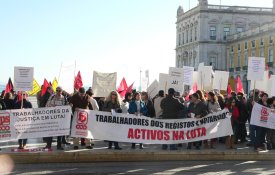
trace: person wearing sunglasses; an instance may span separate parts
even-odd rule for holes
[[[56,89],[56,93],[51,95],[46,104],[46,107],[50,107],[63,106],[68,105],[66,98],[62,95],[62,87],[58,86]],[[63,143],[67,143],[68,144],[65,140],[65,136],[58,136],[57,139],[57,150],[64,150],[64,148],[62,146],[62,140],[64,140]],[[45,148],[46,149],[51,149],[53,138],[54,137],[48,137],[45,139],[47,144]]]

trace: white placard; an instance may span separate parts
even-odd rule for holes
[[[157,80],[154,80],[147,89],[148,95],[149,95],[151,99],[155,97],[158,93],[158,88],[159,84]]]
[[[14,85],[15,91],[32,91],[33,87],[33,83],[34,69],[33,67],[14,67]]]
[[[175,91],[181,93],[179,94],[183,93],[183,68],[179,68],[171,67],[169,69],[169,74],[168,89],[170,88],[174,88]]]
[[[265,58],[261,57],[249,57],[248,65],[248,69],[247,80],[253,80],[257,81],[262,80],[264,79],[265,63]]]
[[[271,75],[267,82],[268,82],[267,85],[267,91],[266,91],[270,97],[271,97],[275,96],[275,75]]]
[[[227,90],[229,76],[229,72],[223,71],[215,71],[215,74],[213,82],[213,89],[222,90]]]
[[[168,88],[169,74],[160,73],[159,76],[159,82],[158,91],[161,90],[163,90],[166,94],[168,92]]]
[[[201,90],[207,90],[212,89],[212,66],[204,66],[200,69],[202,70],[198,72],[198,89]]]
[[[274,109],[268,108],[257,103],[256,102],[253,106],[251,117],[251,124],[256,126],[265,127],[263,128],[275,129],[275,116]]]
[[[253,90],[254,88],[254,82],[256,82],[255,87],[255,89],[257,89],[261,91],[267,92],[268,88],[268,76],[269,72],[268,71],[264,71],[264,75],[263,80],[259,80],[257,81],[251,80],[250,90]]]
[[[194,67],[190,67],[184,66],[183,69],[183,84],[185,85],[192,86],[193,83],[193,79]]]
[[[111,91],[116,90],[116,86],[117,74],[116,72],[112,73],[103,73],[95,71],[93,71],[93,84],[92,88],[94,93],[94,97],[107,97]]]

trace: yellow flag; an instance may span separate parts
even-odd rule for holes
[[[53,80],[52,87],[54,91],[55,93],[56,91],[56,89],[58,85],[58,82],[56,78]]]
[[[29,95],[32,96],[37,94],[41,89],[40,85],[39,85],[35,79],[33,79],[33,90],[28,92]]]

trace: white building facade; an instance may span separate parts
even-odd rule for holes
[[[176,67],[191,66],[197,68],[199,63],[203,62],[207,65],[212,65],[214,70],[228,70],[227,37],[234,34],[239,33],[259,27],[274,21],[274,12],[273,8],[248,7],[240,6],[209,5],[207,0],[198,0],[198,5],[194,8],[184,13],[184,9],[180,6],[177,11],[177,17],[176,28],[177,32],[176,47],[176,56],[175,63]]]

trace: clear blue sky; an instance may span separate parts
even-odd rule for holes
[[[77,60],[77,70],[80,69],[83,77],[84,84],[89,87],[92,83],[92,71],[95,70],[103,72],[118,72],[118,84],[124,75],[129,85],[133,80],[139,86],[139,72],[140,66],[143,70],[150,69],[150,81],[158,77],[158,73],[167,73],[169,66],[175,66],[176,24],[176,12],[179,5],[183,6],[186,12],[189,8],[189,0],[109,0],[107,1],[97,0],[0,0],[0,58],[1,62],[0,67],[1,72],[0,77],[0,83],[6,83],[9,77],[13,77],[13,66],[29,66],[35,68],[35,77],[41,85],[44,77],[50,81],[58,76],[61,62]],[[227,1],[223,0],[221,4],[234,5],[242,5],[272,7],[272,0],[253,0],[249,1],[241,0],[233,0]],[[190,0],[190,6],[191,8],[197,5],[197,0]],[[209,4],[219,4],[220,0],[209,0]]]

